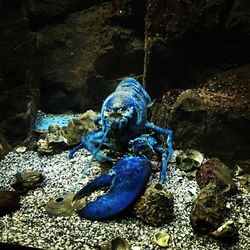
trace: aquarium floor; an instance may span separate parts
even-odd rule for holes
[[[249,249],[250,243],[250,220],[249,207],[250,203],[249,194],[239,193],[228,201],[227,207],[231,209],[227,219],[231,219],[235,221],[236,225],[239,229],[239,239],[237,243],[229,246],[225,246],[221,243],[209,237],[195,235],[193,232],[189,222],[189,215],[191,208],[191,201],[200,190],[194,180],[188,180],[179,169],[175,168],[174,164],[171,165],[171,169],[165,185],[174,194],[174,220],[159,227],[148,226],[138,219],[128,216],[103,222],[91,221],[85,219],[81,219],[77,214],[67,217],[50,217],[45,211],[45,206],[49,199],[57,197],[67,192],[81,188],[79,180],[85,165],[90,158],[90,156],[86,151],[77,152],[72,160],[67,160],[67,152],[51,156],[39,156],[36,152],[30,151],[22,153],[11,152],[0,161],[0,189],[12,190],[10,184],[10,180],[16,173],[31,169],[41,171],[45,177],[45,183],[40,187],[30,191],[21,197],[21,209],[10,215],[6,215],[0,218],[0,242],[15,244],[19,244],[23,246],[46,249],[98,249],[98,246],[118,236],[126,239],[133,249],[157,250],[162,248],[152,243],[152,237],[154,233],[160,230],[167,231],[170,236],[169,247],[166,249],[184,249],[201,250],[209,249],[218,250],[220,249],[245,250]],[[88,170],[85,182],[94,178],[100,175],[101,171],[97,163],[93,163],[92,167]],[[159,173],[152,174],[150,182],[156,182],[159,177]],[[241,224],[237,221],[241,218],[245,219],[246,223]],[[243,204],[237,205],[237,199],[243,199]]]

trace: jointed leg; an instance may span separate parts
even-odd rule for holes
[[[82,142],[80,144],[75,147],[71,150],[69,151],[68,158],[71,159],[72,159],[75,152],[82,148],[84,148],[84,146]]]
[[[172,142],[172,130],[168,130],[155,125],[152,123],[147,123],[146,122],[145,127],[150,129],[157,133],[162,134],[167,136],[166,147],[167,145],[168,150],[168,154],[167,154],[165,149],[161,147],[157,146],[155,149],[162,154],[162,170],[160,180],[161,185],[164,182],[166,174],[167,168],[167,164],[170,159],[171,159],[173,151]]]
[[[167,160],[170,160],[172,156],[173,151],[172,144],[172,130],[168,130],[161,127],[157,126],[152,123],[147,123],[146,122],[145,127],[150,129],[157,133],[166,135],[167,136],[167,140],[166,145],[168,148],[168,152],[169,150]]]
[[[156,149],[155,150],[162,154],[162,164],[160,178],[160,184],[163,184],[165,180],[166,176],[166,173],[168,169],[167,168],[167,161],[168,163],[167,157],[167,153],[165,149],[162,147],[158,146],[154,148]]]

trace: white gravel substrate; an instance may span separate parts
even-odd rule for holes
[[[170,236],[170,240],[168,249],[187,249],[200,250],[204,249],[223,250],[221,249],[246,250],[250,248],[250,214],[249,212],[250,202],[249,194],[245,194],[240,190],[237,195],[231,198],[227,205],[230,211],[227,219],[233,219],[239,229],[239,242],[230,246],[225,246],[219,242],[209,237],[195,235],[193,232],[189,222],[189,215],[191,208],[191,200],[195,197],[199,190],[195,181],[187,179],[180,170],[176,169],[173,163],[167,179],[166,186],[174,195],[174,220],[160,227],[150,226],[133,217],[126,216],[121,219],[112,220],[103,222],[93,222],[85,219],[81,219],[77,214],[67,217],[49,217],[45,210],[45,206],[49,199],[57,197],[75,188],[81,188],[78,183],[83,170],[90,156],[86,151],[77,152],[72,160],[67,160],[67,152],[52,156],[40,156],[35,152],[31,151],[23,153],[11,152],[0,162],[0,189],[12,190],[9,183],[11,178],[18,172],[29,170],[39,170],[46,178],[44,184],[40,187],[29,192],[21,197],[21,209],[11,215],[7,215],[0,218],[0,241],[45,249],[98,249],[98,246],[111,239],[119,236],[126,239],[132,245],[132,249],[163,249],[151,242],[153,234],[159,230],[164,230],[168,232]],[[99,176],[101,172],[98,164],[94,163],[87,173],[89,180]],[[154,182],[158,180],[159,172],[153,176],[150,181]]]

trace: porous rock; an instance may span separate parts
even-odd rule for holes
[[[42,174],[40,172],[36,171],[27,171],[25,172],[16,174],[11,182],[11,185],[17,192],[24,193],[40,185],[44,178]]]
[[[225,196],[218,192],[218,188],[215,184],[211,182],[201,190],[196,200],[193,202],[191,211],[190,218],[191,225],[194,231],[200,233],[210,233],[216,230],[222,223],[224,218],[225,202]]]
[[[204,188],[207,184],[211,182],[215,183],[219,188],[220,186],[220,192],[224,192],[225,193],[236,190],[236,185],[232,178],[229,170],[223,162],[222,162],[217,158],[212,158],[207,161],[201,166],[196,174],[196,178],[197,182],[200,187],[200,188]]]
[[[184,150],[194,148],[209,157],[217,157],[223,160],[244,160],[249,159],[250,146],[247,134],[248,134],[250,119],[249,72],[250,66],[249,64],[236,70],[229,70],[224,73],[218,73],[206,81],[202,87],[195,89],[191,89],[183,91],[173,90],[168,92],[164,95],[160,104],[155,107],[152,121],[158,125],[173,130],[173,140],[175,144],[175,148]]]
[[[66,138],[68,146],[69,145],[74,145],[78,143],[83,135],[90,132],[91,131],[97,129],[96,125],[93,121],[94,119],[97,115],[97,113],[92,110],[89,110],[84,113],[77,116],[78,117],[69,121],[68,125],[61,128],[61,133],[64,138]]]
[[[67,141],[61,134],[60,128],[58,125],[54,124],[53,124],[51,125],[50,125],[47,132],[43,135],[39,139],[37,143],[38,146],[37,151],[42,154],[52,154],[60,152],[68,148]]]
[[[82,207],[85,202],[84,198],[76,202],[76,206],[74,202],[73,204],[72,202],[74,195],[74,193],[70,192],[63,195],[49,200],[45,207],[47,213],[52,216],[69,216],[76,212],[75,211],[81,207]]]
[[[41,135],[37,143],[38,147],[37,151],[42,154],[51,154],[58,153],[66,149],[69,149],[70,146],[77,144],[80,142],[82,136],[91,131],[97,128],[94,122],[94,118],[96,117],[97,113],[91,110],[89,110],[84,113],[79,115],[75,118],[69,121],[67,126],[60,127],[55,124],[51,124],[46,132]]]
[[[180,150],[177,155],[176,159],[177,165],[180,169],[186,172],[188,172],[199,168],[204,158],[203,154],[196,150],[185,150],[187,151]]]
[[[173,195],[163,187],[159,184],[154,184],[156,185],[151,185],[147,188],[145,192],[136,203],[133,209],[133,213],[142,220],[142,221],[155,226],[167,223],[168,220],[172,217],[173,213]]]

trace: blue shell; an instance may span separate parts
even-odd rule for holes
[[[130,117],[128,130],[133,134],[137,134],[143,128],[146,121],[147,115],[147,107],[151,105],[152,102],[150,97],[148,94],[139,82],[133,78],[126,78],[120,82],[115,91],[108,96],[105,100],[102,107],[101,114],[102,127],[105,128],[107,125],[107,121],[104,116],[105,110],[115,110],[121,108],[128,108],[133,109],[133,113]]]
[[[109,218],[114,216],[118,214],[131,205],[141,193],[148,182],[151,170],[151,162],[145,157],[138,157],[128,156],[118,161],[114,166],[109,172],[109,173],[101,176],[90,182],[84,187],[75,195],[74,200],[79,199],[103,187],[111,186],[106,194],[99,197],[94,201],[87,204],[86,206],[79,210],[79,216],[92,220],[100,220]]]

